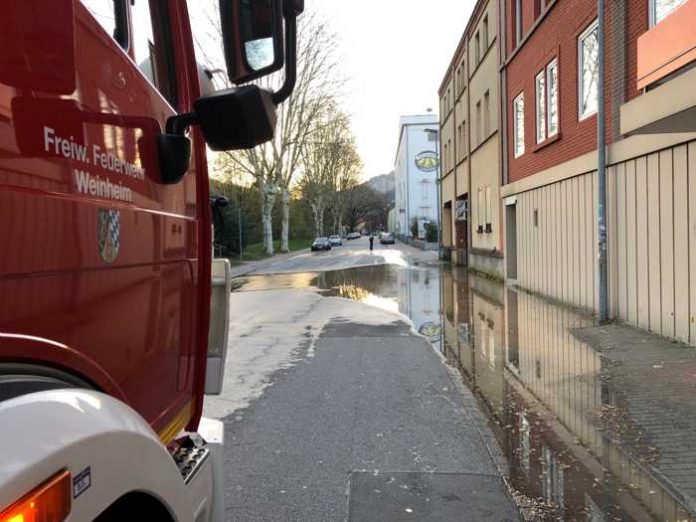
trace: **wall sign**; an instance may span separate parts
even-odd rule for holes
[[[439,165],[439,158],[438,154],[434,151],[423,151],[415,156],[415,164],[418,169],[424,172],[431,172],[436,171]]]
[[[466,221],[467,219],[468,207],[467,203],[469,202],[466,200],[457,200],[455,209],[456,215],[456,221]]]

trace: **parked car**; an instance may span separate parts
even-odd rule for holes
[[[332,247],[335,246],[342,246],[342,240],[341,236],[337,235],[333,235],[328,238]]]
[[[329,239],[325,237],[320,237],[315,239],[311,246],[311,252],[318,251],[330,251],[332,247],[331,243]]]
[[[353,240],[358,239],[361,237],[361,234],[357,232],[351,232],[345,237],[349,240]]]
[[[393,234],[388,232],[387,232],[380,234],[380,244],[385,245],[389,244],[391,245],[395,244],[395,238]]]

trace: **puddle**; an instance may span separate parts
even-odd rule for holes
[[[440,313],[441,300],[440,271],[439,266],[416,266],[408,267],[384,264],[326,272],[282,274],[251,276],[236,279],[234,291],[250,291],[292,289],[315,289],[325,296],[345,298],[375,307],[393,313],[399,313],[409,318],[415,330],[429,338],[436,348],[440,349],[441,343],[442,317]]]
[[[594,335],[612,340],[612,329],[598,329],[591,316],[552,304],[540,298],[467,273],[464,269],[434,266],[411,267],[382,265],[330,272],[253,276],[236,280],[236,291],[279,289],[313,289],[325,295],[350,299],[409,317],[415,329],[428,336],[479,399],[507,461],[511,484],[529,519],[581,521],[650,520],[696,521],[696,349],[665,349],[642,333],[632,334],[641,341],[626,347],[629,337],[618,337],[601,350],[589,344]]]

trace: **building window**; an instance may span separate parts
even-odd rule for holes
[[[536,143],[543,143],[547,138],[558,134],[558,75],[557,60],[553,59],[535,78],[536,126]]]
[[[148,2],[131,2],[131,19],[139,21],[133,29],[133,40],[131,44],[136,63],[141,71],[171,105],[173,107],[177,107],[177,88],[175,64],[173,51],[174,47],[170,27],[169,3],[165,0],[157,0]]]
[[[484,229],[484,224],[483,226],[484,220],[484,194],[483,190],[479,187],[477,191],[477,233],[483,233]]]
[[[687,0],[650,0],[650,22],[651,26],[659,23],[685,2]]]
[[[580,36],[578,40],[578,83],[579,119],[584,119],[596,113],[598,108],[598,59],[599,55],[598,42],[598,30],[596,19]]]
[[[490,95],[488,90],[484,94],[484,105],[483,128],[483,135],[485,140],[489,136],[491,131],[490,126],[491,115],[490,112]]]
[[[479,145],[482,141],[482,118],[481,101],[479,100],[476,105],[476,144]]]
[[[546,70],[547,96],[547,133],[548,137],[555,136],[558,132],[559,125],[558,104],[558,64],[556,59],[555,59],[547,65]]]
[[[485,15],[483,19],[483,30],[482,28],[483,36],[483,44],[484,54],[487,49],[488,49],[489,43],[489,30],[488,15]]]
[[[463,128],[463,124],[458,125],[457,133],[456,150],[456,155],[458,161],[462,156],[462,145],[461,147],[462,140]]]
[[[485,230],[488,234],[492,232],[492,222],[491,217],[492,211],[491,188],[489,184],[485,188]]]
[[[476,32],[475,37],[475,63],[478,65],[480,62],[481,58],[480,41],[480,37],[479,32]]]
[[[515,0],[515,38],[516,44],[520,43],[522,39],[522,0]]]
[[[536,105],[536,139],[537,143],[542,143],[546,138],[546,84],[545,71],[543,71],[537,75],[535,81]]]
[[[450,157],[449,159],[450,169],[453,169],[455,164],[454,163],[454,152],[452,144],[452,139],[448,140],[449,146],[449,153]]]
[[[81,0],[81,2],[104,30],[117,41],[123,49],[127,49],[129,45],[128,38],[127,22],[128,18],[127,13],[127,2],[110,0]]]
[[[460,79],[458,91],[458,94],[461,94],[464,90],[466,83],[465,61],[462,61],[459,66],[459,73]]]
[[[524,129],[524,93],[520,93],[514,100],[513,105],[513,135],[514,157],[517,158],[524,154],[525,150]]]
[[[448,170],[449,172],[448,159],[448,146],[446,142],[444,145],[444,165],[446,173]]]

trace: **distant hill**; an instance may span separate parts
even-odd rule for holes
[[[374,177],[365,182],[364,184],[376,191],[384,195],[388,201],[393,203],[395,198],[395,183],[394,172]]]

